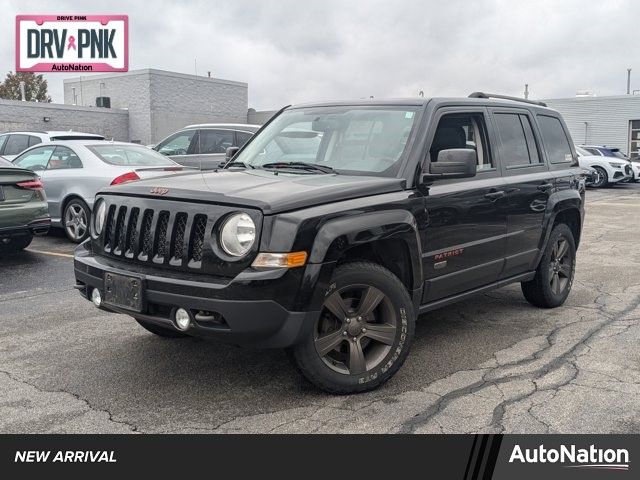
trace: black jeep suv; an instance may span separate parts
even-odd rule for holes
[[[77,249],[74,261],[78,290],[102,309],[131,315],[147,330],[164,337],[196,336],[261,347],[285,347],[303,375],[322,389],[339,394],[375,389],[397,372],[410,350],[417,316],[478,293],[520,281],[525,298],[536,307],[550,308],[562,305],[571,290],[584,213],[584,181],[569,133],[559,114],[540,103],[474,92],[470,97],[324,103],[285,107],[239,151],[231,149],[225,168],[209,173],[188,173],[125,184],[102,191],[96,199],[90,239]]]

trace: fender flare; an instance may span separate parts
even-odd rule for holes
[[[579,228],[582,229],[584,217],[583,200],[579,193],[575,190],[565,190],[553,194],[548,203],[547,213],[543,224],[544,234],[541,239],[541,243],[535,265],[538,265],[547,246],[548,242],[555,220],[560,213],[569,210],[574,210],[578,213],[580,220]]]
[[[353,247],[373,243],[380,240],[399,239],[406,244],[411,264],[411,289],[422,288],[422,247],[415,217],[408,210],[397,210],[389,210],[351,215],[331,220],[322,225],[318,231],[309,255],[309,263],[319,263],[336,262],[344,252]]]

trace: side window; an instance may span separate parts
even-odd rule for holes
[[[189,147],[197,130],[188,130],[173,134],[155,147],[155,150],[164,155],[185,155],[189,153]]]
[[[31,135],[33,136],[29,136],[29,146],[32,146],[37,144],[42,143],[42,141],[39,137],[35,136]]]
[[[17,157],[13,163],[17,166],[35,171],[40,171],[46,169],[50,158],[56,146],[44,146],[42,147],[35,148]]]
[[[252,134],[247,132],[237,131],[236,132],[236,146],[241,147],[252,137]]]
[[[5,143],[8,137],[8,135],[4,135],[0,136],[0,154],[2,154],[2,151]]]
[[[7,140],[3,154],[6,155],[17,155],[27,148],[29,144],[29,136],[21,134],[11,134]]]
[[[525,115],[514,113],[497,113],[494,115],[496,122],[497,128],[500,139],[500,146],[501,156],[506,167],[510,167],[535,165],[540,163],[540,157],[529,118]]]
[[[463,148],[475,150],[477,155],[477,171],[489,170],[495,167],[490,150],[485,120],[483,114],[479,113],[457,114],[446,114],[440,119],[430,149],[430,158],[432,162],[436,162],[440,151],[448,149]]]
[[[80,159],[74,151],[69,148],[62,146],[57,146],[50,159],[46,170],[55,170],[66,169],[83,168],[83,165]]]
[[[538,122],[545,150],[550,163],[555,163],[572,162],[573,160],[569,141],[565,132],[559,119],[554,117],[543,115],[538,115]]]
[[[216,154],[225,153],[227,148],[234,146],[234,132],[229,130],[220,130],[204,129],[199,131],[199,133],[197,153],[204,154]]]

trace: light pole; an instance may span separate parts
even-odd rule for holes
[[[631,73],[632,69],[628,67],[627,72],[627,94],[628,96],[631,92],[630,88],[631,80]]]

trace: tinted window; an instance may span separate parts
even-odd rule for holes
[[[532,129],[531,122],[528,116],[524,115],[520,115],[520,119],[524,130],[531,164],[536,164],[541,163],[541,161],[537,143]]]
[[[137,145],[120,145],[107,144],[103,145],[97,145],[87,146],[87,148],[105,162],[112,165],[125,166],[178,166],[175,162],[146,147]]]
[[[592,155],[598,156],[602,156],[599,150],[594,148],[585,148],[585,150],[586,150]]]
[[[227,148],[234,146],[234,132],[227,130],[217,130],[205,129],[199,131],[198,146],[196,149],[196,153],[207,154],[220,154],[225,153]]]
[[[54,152],[49,161],[47,170],[72,169],[75,168],[83,168],[83,165],[80,159],[74,151],[66,147],[61,146],[57,146],[54,151]]]
[[[537,117],[545,149],[550,162],[553,163],[572,162],[573,160],[569,141],[560,121],[554,117],[540,115]]]
[[[39,137],[35,136],[29,136],[29,146],[32,146],[37,144],[42,143],[42,141]]]
[[[172,135],[156,146],[155,150],[165,155],[185,155],[189,153],[189,148],[192,140],[197,130],[187,130]]]
[[[2,151],[2,149],[8,137],[8,135],[3,135],[1,136],[0,137],[0,154]]]
[[[16,155],[20,153],[24,150],[29,147],[29,136],[20,134],[11,134],[7,140],[3,154],[6,155]]]
[[[36,171],[43,170],[46,168],[50,158],[56,146],[43,146],[28,151],[16,158],[13,163],[21,167]]]
[[[529,151],[524,128],[521,120],[521,116],[517,114],[501,114],[495,114],[497,128],[501,142],[501,156],[506,166],[521,166],[530,164]]]
[[[236,146],[241,147],[252,137],[252,134],[250,133],[238,131],[236,133]]]
[[[479,171],[493,168],[494,165],[492,160],[484,118],[482,114],[474,113],[472,114],[451,114],[445,115],[440,119],[430,150],[430,157],[432,162],[437,161],[438,155],[441,150],[459,148],[472,149],[476,151],[477,157],[477,170]]]

